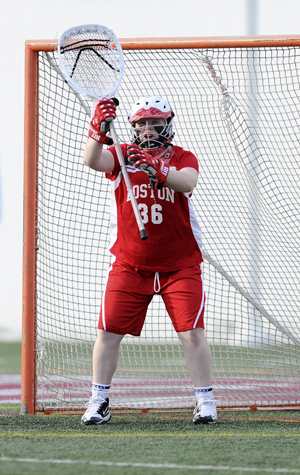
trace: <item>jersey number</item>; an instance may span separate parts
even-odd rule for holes
[[[162,206],[158,204],[153,204],[150,209],[151,211],[151,222],[154,224],[161,224],[163,220],[163,217],[161,212],[162,208]],[[140,203],[138,206],[141,216],[143,224],[144,224],[148,223],[149,219],[148,207],[145,203]]]

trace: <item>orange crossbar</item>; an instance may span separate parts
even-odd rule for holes
[[[240,48],[279,47],[300,46],[300,35],[279,35],[276,36],[232,37],[205,37],[167,38],[123,38],[119,39],[121,45],[124,50],[159,49],[170,49],[174,48],[178,49],[193,48]],[[52,51],[57,49],[58,40],[28,40],[25,45],[33,51]]]

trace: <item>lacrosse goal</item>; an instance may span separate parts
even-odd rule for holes
[[[121,142],[129,141],[128,112],[136,97],[156,94],[167,98],[175,112],[175,143],[190,150],[199,158],[200,172],[198,185],[193,195],[193,204],[202,229],[204,241],[204,274],[207,300],[205,321],[207,337],[213,352],[213,378],[214,392],[220,408],[294,408],[300,405],[300,287],[299,276],[300,220],[300,168],[299,151],[300,129],[300,37],[289,37],[157,39],[120,40],[125,55],[125,74],[117,94],[120,104],[115,125]],[[107,250],[109,227],[110,185],[103,175],[84,166],[82,156],[88,133],[91,105],[87,99],[73,92],[61,76],[58,66],[56,41],[27,41],[25,73],[25,133],[22,376],[21,412],[25,414],[40,411],[82,409],[91,392],[92,350],[95,338],[101,297],[110,256]],[[119,365],[111,389],[112,408],[188,408],[194,405],[193,388],[185,367],[183,352],[160,299],[157,295],[150,306],[141,338],[125,337],[121,345]]]

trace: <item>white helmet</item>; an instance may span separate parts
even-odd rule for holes
[[[173,120],[174,114],[169,103],[164,99],[157,96],[152,96],[150,97],[143,97],[137,101],[133,106],[129,117],[129,121],[131,125],[131,136],[132,142],[138,144],[141,148],[150,149],[156,149],[168,144],[174,136],[173,127]],[[141,119],[148,119],[150,118],[161,118],[165,120],[165,124],[155,125],[153,127],[158,135],[159,136],[154,139],[149,131],[143,134],[142,141],[140,137],[141,127],[136,127],[136,122]],[[147,120],[146,122],[146,128],[148,128]]]

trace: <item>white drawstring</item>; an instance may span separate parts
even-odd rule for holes
[[[160,291],[160,286],[159,273],[157,272],[155,272],[154,283],[154,291],[155,293],[159,293]],[[157,286],[158,288],[155,287]]]

